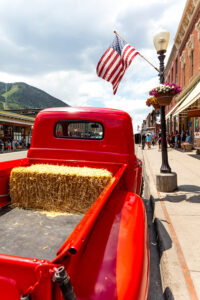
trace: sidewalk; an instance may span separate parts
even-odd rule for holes
[[[0,162],[4,162],[5,161],[19,159],[27,157],[27,151],[29,150],[22,150],[18,151],[6,152],[0,154]]]
[[[178,188],[175,192],[169,193],[162,193],[157,191],[155,183],[155,175],[160,172],[161,160],[161,153],[157,145],[150,149],[141,150],[141,147],[138,147],[138,156],[143,159],[145,183],[147,184],[149,196],[154,209],[154,222],[156,226],[158,237],[158,241],[160,253],[160,265],[162,285],[167,299],[184,300],[195,300],[200,299],[200,208],[200,155],[196,155],[195,151],[189,152],[183,152],[168,148],[168,154],[169,164],[173,172],[177,172]]]

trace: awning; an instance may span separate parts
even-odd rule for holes
[[[172,114],[177,107],[179,104],[180,106],[180,101],[167,113],[166,117],[165,115],[166,120],[170,118],[170,114],[171,116]],[[181,100],[182,100],[182,99],[181,98]],[[182,104],[182,101],[181,102]]]
[[[191,92],[191,90],[187,92],[179,101],[180,102],[177,102],[175,106],[168,112],[166,116],[166,120],[170,118],[170,115],[172,115],[174,111],[175,111],[177,107],[181,105],[186,98],[187,97],[188,97]]]
[[[0,122],[4,122],[14,124],[18,124],[26,126],[33,126],[35,119],[35,118],[30,117],[18,114],[8,112],[0,110]]]
[[[187,108],[200,98],[200,81],[194,88],[188,96],[184,102],[182,102],[182,103],[179,107],[175,112],[173,115],[173,116],[177,115]]]
[[[0,115],[0,123],[3,122],[9,123],[13,125],[15,124],[19,124],[23,127],[24,126],[33,126],[34,124],[34,122],[26,121],[22,121],[14,119],[11,119],[6,117],[2,118]]]

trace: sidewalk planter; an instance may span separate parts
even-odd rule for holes
[[[172,100],[174,95],[173,95],[166,93],[159,93],[156,95],[156,99],[157,99],[160,106],[166,106],[170,104]]]

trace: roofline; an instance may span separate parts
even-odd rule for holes
[[[187,0],[181,19],[179,23],[178,27],[174,40],[174,44],[175,44],[177,49],[180,49],[184,41],[189,29],[198,10],[199,10],[200,2],[199,0]]]
[[[166,73],[167,71],[168,73],[169,67],[173,58],[176,54],[174,56],[174,52],[180,49],[184,41],[194,17],[195,16],[198,9],[199,9],[200,1],[198,0],[187,0],[187,1],[184,8],[181,19],[178,26],[174,40],[173,46],[170,53],[165,69]],[[188,8],[191,6],[190,12],[188,14]],[[181,37],[181,42],[180,39],[180,35]]]
[[[0,116],[2,116],[14,118],[22,120],[31,121],[33,121],[34,123],[35,119],[35,118],[30,117],[14,113],[9,113],[6,111],[4,111],[0,110]]]

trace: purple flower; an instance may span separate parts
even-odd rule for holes
[[[155,96],[160,93],[168,93],[174,95],[180,93],[182,90],[180,86],[175,83],[170,83],[166,82],[163,84],[161,84],[157,87],[153,89],[149,92],[149,95]],[[166,86],[166,90],[165,88]]]

